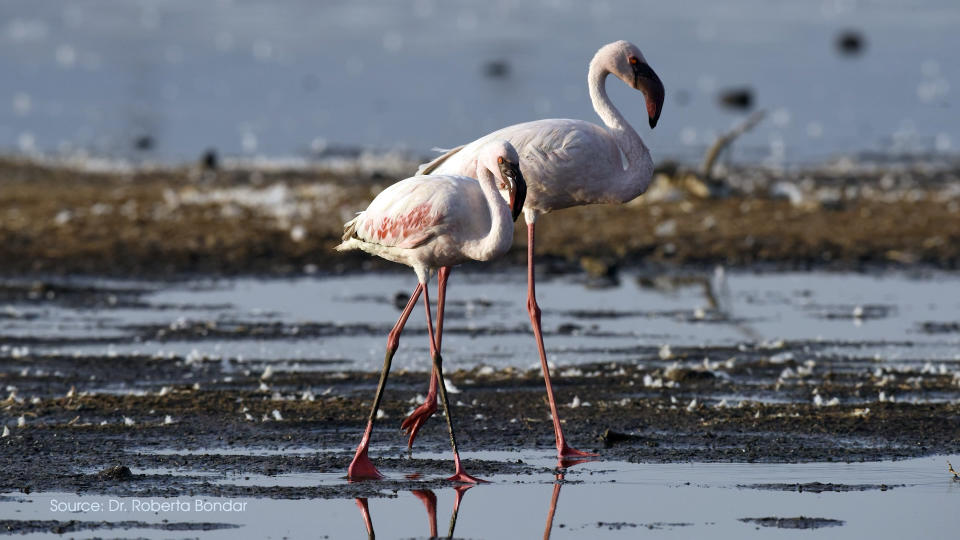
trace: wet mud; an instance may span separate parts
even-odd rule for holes
[[[0,492],[57,491],[167,496],[186,492],[224,497],[243,496],[288,498],[371,497],[424,485],[423,479],[392,479],[375,485],[360,483],[296,487],[221,484],[210,481],[209,474],[254,474],[271,476],[302,472],[343,474],[367,416],[378,374],[361,372],[306,372],[273,374],[265,390],[260,372],[223,371],[223,362],[191,363],[182,358],[153,359],[114,357],[75,359],[29,355],[6,360],[0,383],[15,390],[0,405],[0,417],[10,433],[0,440],[0,458],[8,465],[0,481]],[[948,402],[876,403],[876,377],[829,364],[799,380],[785,383],[779,375],[795,361],[770,362],[770,351],[733,349],[731,367],[674,366],[721,351],[679,347],[667,367],[657,367],[657,351],[638,351],[651,365],[604,363],[578,366],[579,374],[554,375],[567,437],[575,447],[599,453],[601,459],[643,462],[783,462],[875,460],[960,452],[960,405]],[[446,374],[460,392],[453,395],[459,442],[465,451],[490,450],[551,449],[554,439],[538,371],[474,369]],[[386,473],[442,476],[451,466],[447,458],[409,458],[399,424],[425,390],[427,373],[401,371],[392,375],[373,439],[373,462]],[[956,391],[953,378],[929,373],[898,383],[884,379],[883,388],[907,388],[916,396]],[[551,469],[519,462],[467,459],[467,467],[476,475],[549,473]],[[447,456],[448,441],[441,415],[428,422],[415,443],[415,449]],[[812,484],[748,487],[819,492],[891,488],[887,486],[847,486]],[[123,394],[96,392],[100,380],[127,381],[137,389]],[[843,396],[844,405],[816,406],[810,395]],[[761,395],[767,391],[779,401],[731,400],[720,396]],[[778,352],[802,351],[811,344],[785,343]],[[667,381],[664,387],[650,388],[650,378]]]
[[[740,520],[744,522],[755,524],[759,527],[768,527],[786,529],[816,529],[826,527],[835,527],[844,525],[844,521],[832,519],[808,517],[801,516],[790,518],[769,517],[759,518],[744,518]]]
[[[783,484],[762,484],[738,485],[737,488],[779,491],[791,491],[812,493],[835,492],[870,491],[874,490],[885,491],[898,487],[904,487],[900,485],[874,484],[841,484],[814,482],[809,483]]]
[[[199,523],[191,522],[158,524],[139,521],[104,521],[96,522],[71,520],[67,521],[49,520],[0,520],[0,534],[26,534],[46,532],[59,535],[91,531],[101,531],[143,529],[149,529],[173,532],[186,531],[195,532],[238,528],[238,525],[226,523]]]

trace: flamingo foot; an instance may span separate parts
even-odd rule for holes
[[[409,436],[408,441],[408,449],[412,448],[412,445],[420,429],[429,417],[435,413],[437,409],[437,403],[436,396],[428,396],[427,399],[404,420],[401,425],[401,429],[407,432]]]
[[[462,468],[458,468],[457,472],[453,475],[447,479],[447,481],[463,483],[475,484],[484,483],[488,483],[488,481],[477,478],[470,475],[465,472]]]
[[[558,457],[561,462],[566,461],[572,461],[579,460],[578,463],[582,461],[587,461],[590,459],[581,459],[584,458],[589,458],[598,457],[598,454],[578,450],[569,446],[565,442],[561,442],[558,446]]]
[[[350,480],[371,479],[380,479],[384,476],[377,470],[368,457],[366,448],[360,448],[349,466],[347,475]]]

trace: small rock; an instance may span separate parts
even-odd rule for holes
[[[617,265],[613,262],[607,261],[597,257],[585,256],[580,259],[581,268],[590,276],[596,278],[608,278],[615,277],[617,273]]]
[[[634,436],[612,430],[608,428],[603,433],[600,438],[606,447],[610,447],[618,443],[629,441],[634,438]]]
[[[130,480],[133,476],[131,470],[126,466],[118,464],[103,470],[97,474],[97,477],[101,479],[118,480]]]

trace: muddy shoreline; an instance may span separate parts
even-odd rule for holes
[[[200,273],[224,275],[253,274],[285,275],[320,272],[339,273],[396,267],[361,254],[332,252],[342,233],[342,223],[367,205],[379,191],[410,172],[403,168],[380,171],[280,170],[237,169],[214,171],[191,167],[94,172],[60,165],[2,158],[0,170],[0,275],[83,274],[131,277],[167,277]],[[788,172],[749,167],[725,170],[721,190],[691,181],[675,166],[665,163],[647,194],[628,204],[580,207],[555,213],[538,223],[537,254],[544,269],[561,272],[582,271],[599,276],[614,274],[621,267],[725,266],[748,267],[864,269],[917,264],[951,270],[960,264],[960,197],[956,192],[960,169],[957,164],[868,166],[842,162]],[[526,230],[519,226],[512,251],[497,265],[521,265],[525,262]]]

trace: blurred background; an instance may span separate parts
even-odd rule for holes
[[[896,157],[953,153],[960,144],[960,122],[956,122],[956,51],[960,50],[960,5],[954,0],[816,0],[805,2],[756,0],[671,2],[634,1],[512,0],[319,1],[211,0],[45,2],[4,0],[0,9],[0,152],[121,158],[138,162],[178,163],[195,160],[210,148],[225,156],[308,158],[356,152],[360,149],[404,150],[417,154],[466,142],[501,126],[542,117],[571,117],[596,121],[586,90],[587,64],[600,45],[621,38],[637,43],[666,86],[667,98],[659,127],[650,132],[640,96],[614,79],[607,81],[611,97],[652,149],[655,159],[698,160],[716,136],[741,121],[751,110],[766,109],[768,117],[734,146],[735,159],[772,165],[818,162],[841,154]]]

